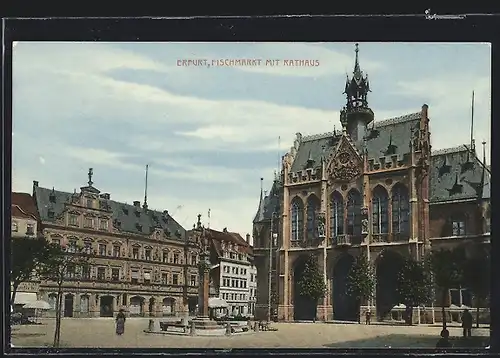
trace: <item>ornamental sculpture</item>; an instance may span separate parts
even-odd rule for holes
[[[317,220],[318,226],[317,228],[318,232],[318,236],[320,239],[324,239],[326,236],[325,224],[326,224],[325,214],[322,212],[320,213],[318,213]]]
[[[368,207],[367,209],[366,207],[361,209],[361,227],[362,235],[368,235],[369,231],[368,212]]]
[[[355,178],[361,174],[360,166],[358,161],[348,151],[344,151],[332,159],[333,161],[330,167],[330,177],[335,181],[342,181],[347,182],[351,181]]]

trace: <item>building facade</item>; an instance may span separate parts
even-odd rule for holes
[[[198,230],[194,230],[187,234],[192,236],[199,235],[205,235],[210,243],[210,261],[212,265],[212,269],[210,275],[213,286],[219,298],[225,301],[228,305],[226,313],[233,316],[241,315],[246,316],[250,315],[251,292],[252,286],[250,280],[252,272],[253,262],[253,251],[248,241],[249,235],[247,237],[247,241],[241,237],[239,233],[229,232],[226,227],[221,231],[205,228],[203,228],[202,233]]]
[[[11,236],[14,240],[20,237],[26,237],[35,238],[39,233],[39,219],[37,209],[30,194],[24,193],[12,192],[11,217]],[[39,289],[39,282],[35,277],[32,281],[20,283],[15,299],[15,306],[20,307],[20,306],[37,300],[37,296]]]
[[[41,187],[37,181],[33,181],[33,196],[41,219],[42,231],[45,238],[51,242],[62,245],[69,254],[74,254],[77,247],[82,247],[85,253],[91,255],[91,268],[83,270],[69,270],[63,286],[64,294],[62,309],[65,317],[111,317],[121,308],[125,308],[131,316],[161,316],[194,313],[197,301],[197,268],[198,252],[196,246],[189,240],[183,227],[176,222],[166,211],[161,212],[149,209],[146,196],[142,207],[138,200],[131,205],[111,200],[110,193],[101,193],[93,184],[92,178],[93,172],[90,168],[88,184],[71,193]],[[41,282],[39,295],[55,309],[56,287],[53,282]]]
[[[340,114],[342,130],[305,137],[298,133],[292,148],[282,159],[281,173],[276,176],[269,194],[261,197],[257,213],[254,219],[254,255],[257,268],[257,317],[266,318],[270,296],[267,291],[270,270],[272,292],[277,296],[275,306],[280,320],[356,320],[359,313],[355,304],[346,294],[348,273],[356,257],[364,252],[375,268],[377,279],[375,302],[364,302],[364,310],[369,304],[376,317],[385,318],[398,306],[396,290],[397,274],[404,257],[421,258],[426,251],[442,247],[465,246],[469,252],[479,245],[489,245],[490,181],[490,170],[477,155],[474,142],[455,148],[432,152],[429,125],[429,106],[423,105],[420,111],[395,118],[376,121],[367,101],[370,85],[359,64],[357,44],[353,77],[347,80],[345,87],[346,103]],[[326,281],[327,293],[322,301],[316,304],[308,301],[299,295],[298,288],[306,257],[311,253],[315,254]]]
[[[251,316],[255,316],[256,305],[257,285],[257,269],[253,263],[252,264],[248,271],[248,276],[247,278],[249,286],[249,295],[248,310],[248,314]]]

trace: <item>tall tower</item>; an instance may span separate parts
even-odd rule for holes
[[[359,51],[357,42],[355,45],[355,64],[352,78],[347,77],[344,93],[347,101],[345,106],[342,110],[340,116],[341,123],[345,132],[347,132],[353,141],[358,143],[362,141],[367,132],[367,125],[374,120],[374,112],[368,107],[367,96],[370,89],[368,78],[368,75],[364,75],[360,68],[358,55]]]

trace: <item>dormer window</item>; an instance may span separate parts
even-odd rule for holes
[[[466,218],[464,214],[456,214],[451,217],[452,233],[453,236],[462,236],[466,235]]]
[[[54,192],[52,191],[49,196],[49,200],[51,203],[55,203],[56,201],[56,196]]]
[[[99,226],[100,230],[107,230],[108,228],[108,220],[104,219],[101,219],[99,223]]]
[[[70,214],[69,217],[69,225],[72,226],[78,226],[78,216],[74,214]]]
[[[182,236],[181,235],[180,231],[178,230],[175,231],[175,236],[178,237]]]
[[[138,231],[142,231],[142,225],[140,223],[136,223],[136,227]]]
[[[48,209],[48,213],[47,214],[49,219],[53,219],[55,215],[54,210],[52,209]]]
[[[93,208],[93,200],[88,198],[86,200],[86,206],[89,208]]]
[[[172,237],[171,236],[171,233],[168,229],[164,229],[165,236],[168,238]]]
[[[129,213],[129,212],[128,208],[124,206],[123,208],[122,206],[122,210],[125,215],[128,215]]]
[[[135,215],[138,217],[140,217],[141,213],[140,211],[136,209],[135,211]]]

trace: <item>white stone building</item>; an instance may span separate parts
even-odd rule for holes
[[[256,297],[257,287],[257,269],[252,262],[252,266],[248,269],[249,294],[248,309],[249,315],[254,316],[255,314]]]

